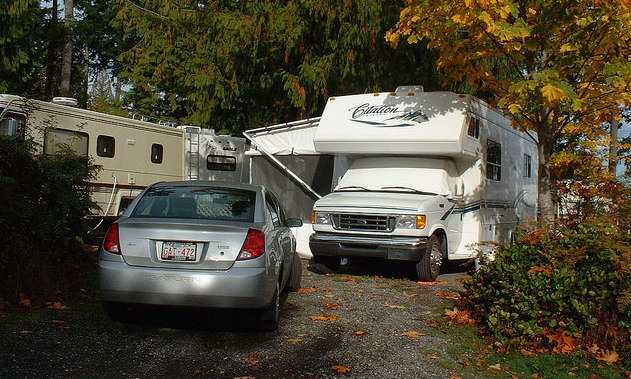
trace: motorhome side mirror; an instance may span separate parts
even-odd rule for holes
[[[463,197],[464,195],[464,182],[462,178],[458,178],[456,181],[454,191],[454,197],[459,198]]]
[[[303,224],[302,220],[298,218],[289,218],[288,220],[287,218],[287,223],[288,227],[301,227]]]

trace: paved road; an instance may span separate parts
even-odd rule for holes
[[[441,275],[437,285],[418,284],[396,267],[380,267],[378,271],[370,266],[353,265],[342,274],[326,276],[307,270],[308,262],[303,261],[305,268],[301,291],[287,294],[282,308],[280,329],[274,332],[259,332],[252,328],[252,321],[240,312],[211,312],[164,309],[145,309],[139,311],[132,323],[123,324],[110,321],[95,301],[63,310],[52,310],[23,317],[6,317],[0,320],[0,377],[103,377],[142,378],[146,377],[291,378],[353,377],[358,378],[446,378],[456,373],[444,367],[456,367],[456,358],[448,355],[449,337],[432,326],[432,320],[441,315],[447,301],[436,293],[455,293],[460,287],[460,279],[467,274],[456,272]]]

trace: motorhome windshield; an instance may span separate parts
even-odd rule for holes
[[[354,162],[336,186],[335,191],[370,191],[403,192],[430,195],[442,195],[447,196],[451,195],[450,186],[450,178],[448,165],[443,159],[394,157],[359,158]]]

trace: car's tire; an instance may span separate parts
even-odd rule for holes
[[[258,326],[260,330],[269,331],[274,331],[278,329],[279,322],[280,308],[280,284],[277,280],[275,291],[273,295],[272,300],[269,306],[259,315],[258,320]]]
[[[321,274],[325,274],[334,273],[338,271],[340,264],[340,258],[333,256],[334,257],[326,256],[313,256],[313,264],[314,262],[313,268],[314,272]]]
[[[290,292],[294,292],[298,290],[301,286],[302,272],[302,263],[300,257],[296,253],[293,260],[292,270],[290,275],[289,284],[287,288]]]
[[[416,265],[416,273],[419,280],[430,282],[435,281],[439,274],[443,260],[442,243],[441,239],[435,235],[429,238],[426,251],[421,259]]]
[[[102,307],[105,311],[111,320],[117,322],[129,322],[131,319],[131,313],[126,304],[111,302],[107,302],[102,302]]]

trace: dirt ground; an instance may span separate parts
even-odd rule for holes
[[[305,260],[301,291],[286,294],[281,311],[281,324],[276,332],[257,331],[247,313],[164,308],[139,309],[130,323],[113,323],[101,309],[97,299],[62,310],[48,310],[0,318],[0,377],[109,377],[132,378],[148,377],[277,378],[445,378],[458,373],[449,368],[457,367],[458,357],[451,357],[448,349],[451,342],[448,335],[441,333],[433,321],[442,315],[450,300],[443,297],[461,290],[461,281],[467,270],[458,266],[448,267],[433,285],[418,283],[414,280],[410,270],[399,265],[356,263],[344,268],[342,273],[327,275],[311,272],[309,262]]]

